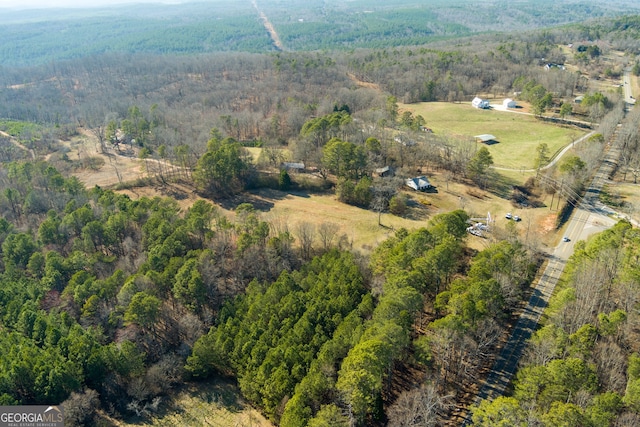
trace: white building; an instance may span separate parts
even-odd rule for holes
[[[512,99],[510,98],[508,98],[503,101],[503,107],[506,108],[516,108],[517,106],[516,102]]]
[[[472,101],[472,106],[476,108],[487,109],[489,108],[489,102],[488,100],[484,100],[478,97],[475,97]]]

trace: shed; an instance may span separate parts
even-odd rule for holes
[[[476,140],[476,142],[481,142],[488,145],[493,144],[498,142],[495,136],[490,134],[480,134],[482,135],[477,135],[475,136]]]
[[[419,177],[411,178],[406,180],[406,184],[407,186],[412,188],[417,191],[421,191],[429,189],[433,187],[426,176],[421,176]]]
[[[478,97],[475,97],[472,101],[472,106],[476,108],[484,109],[488,109],[489,107],[489,101]]]
[[[553,69],[557,69],[564,70],[566,69],[564,65],[562,64],[550,63],[546,63],[544,67],[546,71]]]
[[[380,177],[384,177],[390,175],[391,173],[391,168],[388,166],[384,166],[386,167],[376,168],[375,170],[375,174]]]
[[[516,102],[513,99],[509,98],[505,98],[503,102],[503,107],[506,108],[516,108],[517,106]]]
[[[298,162],[284,162],[282,163],[281,164],[281,169],[284,169],[288,171],[300,172],[304,170],[306,168],[305,167],[304,163]]]

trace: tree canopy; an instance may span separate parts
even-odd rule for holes
[[[232,138],[221,139],[214,131],[212,136],[207,145],[207,151],[198,161],[193,176],[194,180],[200,191],[209,194],[223,196],[228,196],[243,190],[250,180],[252,166],[240,144]]]

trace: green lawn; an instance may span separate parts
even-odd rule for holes
[[[472,137],[482,134],[490,134],[495,136],[498,143],[487,146],[493,157],[495,166],[519,169],[526,169],[533,168],[536,155],[536,149],[542,142],[547,143],[551,156],[571,142],[585,134],[585,131],[572,128],[566,128],[539,121],[534,116],[510,112],[491,110],[482,110],[474,108],[468,103],[419,103],[417,104],[399,104],[400,109],[409,110],[424,117],[427,125],[437,134]]]

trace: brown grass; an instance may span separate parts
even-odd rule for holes
[[[333,194],[317,194],[305,192],[288,192],[266,189],[247,192],[233,199],[215,202],[216,206],[229,217],[233,217],[235,207],[244,202],[250,202],[261,212],[265,220],[286,221],[295,236],[297,224],[307,222],[317,226],[324,222],[335,223],[355,250],[368,253],[400,228],[415,229],[426,225],[434,215],[464,208],[472,217],[486,218],[488,211],[495,220],[495,232],[484,238],[469,235],[468,243],[471,248],[481,250],[494,240],[504,236],[503,230],[509,221],[504,216],[507,211],[523,218],[516,226],[521,236],[537,242],[543,247],[552,244],[555,235],[555,213],[546,207],[534,209],[515,209],[505,195],[501,196],[461,182],[446,181],[444,173],[433,172],[426,174],[439,191],[432,193],[406,192],[410,199],[408,214],[402,218],[386,213],[381,216],[382,225],[378,225],[378,213],[340,203]],[[111,424],[122,427],[145,426],[242,426],[273,427],[271,423],[241,399],[239,390],[232,384],[223,381],[204,384],[189,384],[181,391],[174,394],[161,404],[161,412],[148,418],[122,421],[105,418]],[[90,136],[71,142],[69,156],[81,157],[89,154],[105,158],[105,162],[99,170],[85,170],[76,174],[89,188],[95,185],[112,186],[119,182],[114,168],[118,166],[121,176],[133,180],[141,177],[141,163],[138,159],[118,157],[114,159],[97,152]],[[172,183],[147,187],[135,187],[119,191],[133,198],[161,196],[175,198],[185,211],[199,198],[189,185]],[[519,184],[529,178],[527,174],[512,172],[502,179]],[[549,205],[551,199],[547,198],[541,201]]]
[[[159,405],[160,410],[158,413],[145,418],[129,419],[124,421],[109,419],[110,424],[120,427],[146,426],[153,427],[171,427],[175,426],[188,427],[210,426],[219,427],[240,426],[263,427],[273,427],[273,424],[241,398],[240,392],[234,384],[228,381],[219,379],[204,383],[190,384],[172,397],[168,398]]]
[[[430,181],[439,189],[437,193],[406,192],[410,199],[408,212],[403,218],[387,213],[381,215],[381,225],[378,224],[378,213],[339,202],[333,194],[317,194],[305,192],[284,192],[268,189],[261,189],[245,193],[231,200],[211,201],[231,219],[239,203],[251,203],[262,213],[265,220],[276,220],[287,223],[294,235],[298,223],[306,222],[317,226],[324,222],[335,223],[339,228],[338,236],[342,235],[352,245],[353,249],[367,253],[402,227],[409,229],[416,229],[427,225],[430,218],[437,214],[463,208],[473,217],[486,217],[488,212],[496,219],[496,225],[503,228],[506,224],[504,214],[509,211],[524,218],[517,228],[524,229],[525,220],[530,216],[535,233],[552,231],[537,225],[538,219],[550,213],[546,208],[517,210],[513,208],[510,201],[484,190],[458,182],[447,182],[440,172],[429,173]],[[99,170],[82,170],[74,174],[90,188],[97,185],[107,188],[118,184],[117,167],[123,181],[135,181],[143,176],[140,160],[121,156],[107,156],[98,152],[89,134],[70,143],[70,157],[97,156],[106,160]],[[197,200],[201,199],[190,186],[184,184],[155,182],[154,186],[134,187],[118,191],[133,198],[162,196],[174,198],[185,211]],[[489,240],[470,236],[469,241],[471,246],[481,250]],[[513,172],[508,176],[509,180],[521,183],[529,176]]]
[[[316,227],[323,223],[333,223],[339,227],[338,235],[343,235],[353,246],[357,250],[368,252],[391,235],[398,229],[402,227],[413,229],[426,225],[430,216],[440,211],[420,205],[411,206],[409,213],[404,219],[384,212],[381,217],[381,225],[378,225],[378,213],[339,202],[333,194],[315,194],[304,192],[284,192],[268,189],[261,189],[246,193],[234,199],[231,203],[225,202],[221,209],[229,215],[233,214],[233,210],[239,203],[252,203],[255,207],[263,212],[265,219],[274,221],[285,222],[295,236],[297,225],[304,222],[311,224]]]

